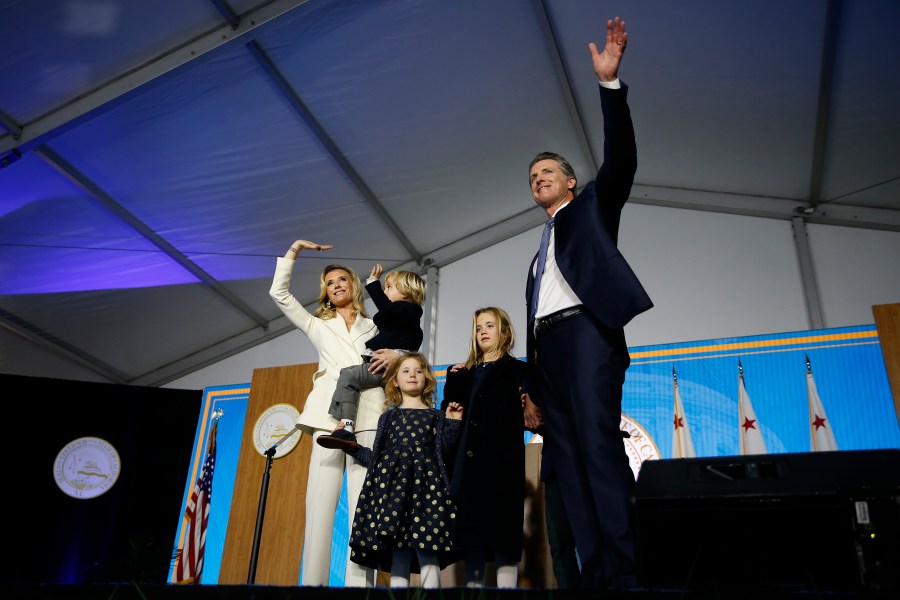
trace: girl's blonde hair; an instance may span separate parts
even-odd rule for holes
[[[413,272],[400,270],[389,272],[385,277],[385,283],[392,282],[397,290],[410,301],[420,305],[424,305],[426,290],[426,283],[419,275]]]
[[[318,307],[314,315],[324,320],[331,319],[337,317],[337,311],[328,298],[326,278],[329,273],[336,270],[341,270],[345,272],[349,275],[353,287],[352,294],[352,302],[355,314],[369,317],[365,310],[363,291],[363,287],[359,278],[355,271],[345,266],[332,264],[324,268],[320,277],[320,292],[318,298]]]
[[[484,353],[477,343],[477,320],[479,316],[486,313],[490,313],[494,317],[499,334],[497,343],[494,347],[489,349],[489,351],[499,350],[501,354],[509,353],[515,342],[515,335],[511,324],[511,320],[507,312],[500,308],[496,307],[484,307],[476,310],[473,315],[471,336],[469,354],[466,363],[466,368],[471,368],[484,362]]]
[[[437,383],[432,369],[424,355],[420,353],[411,353],[402,356],[393,361],[383,376],[383,380],[385,383],[385,391],[386,399],[385,403],[387,407],[398,407],[402,402],[402,396],[400,391],[396,384],[399,371],[403,363],[410,359],[416,360],[423,371],[426,380],[426,384],[422,394],[422,398],[426,405],[434,407]]]

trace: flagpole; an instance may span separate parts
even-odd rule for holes
[[[807,383],[808,407],[808,420],[810,424],[811,452],[817,451],[817,441],[815,431],[815,426],[814,424],[816,415],[810,396],[810,378],[812,377],[811,364],[808,355],[805,355]]]
[[[742,363],[738,360],[739,370],[739,415],[740,423],[739,430],[741,455],[756,454],[764,454],[768,453],[762,434],[762,427],[753,408],[746,386]]]
[[[682,417],[679,410],[679,400],[677,374],[674,364],[672,368],[673,382],[673,392],[675,409],[674,412],[674,426],[675,444],[677,444],[678,452],[677,458],[685,458],[685,447],[681,429],[678,422],[680,417]]]
[[[806,355],[807,378],[808,415],[810,427],[810,445],[813,452],[838,450],[832,427],[827,417],[824,405],[818,393],[811,369],[810,359]]]
[[[738,362],[739,370],[739,446],[740,455],[746,455],[745,440],[745,433],[740,428],[740,424],[744,422],[743,403],[741,399],[741,390],[740,388],[744,386],[743,379],[743,369],[740,358]]]
[[[694,458],[696,455],[688,425],[688,421],[681,398],[678,383],[677,372],[673,364],[672,372],[673,378],[674,412],[673,425],[674,427],[672,449],[672,458]]]
[[[212,490],[212,480],[214,472],[218,421],[224,413],[224,409],[218,408],[212,413],[210,430],[206,446],[206,455],[201,473],[192,490],[184,516],[188,521],[187,530],[175,569],[175,583],[188,583],[199,584],[202,574],[208,516],[210,511]]]

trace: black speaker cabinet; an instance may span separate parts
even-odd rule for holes
[[[894,449],[657,460],[643,463],[634,492],[636,557],[639,584],[644,588],[681,590],[731,588],[812,590],[817,591],[900,590],[900,450]]]

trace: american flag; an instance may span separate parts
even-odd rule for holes
[[[206,457],[202,471],[192,491],[185,513],[185,517],[188,522],[184,545],[176,568],[175,579],[176,583],[200,583],[203,565],[208,520],[209,516],[213,477],[216,458],[216,438],[218,419],[214,419],[210,433]]]

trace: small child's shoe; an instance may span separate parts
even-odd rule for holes
[[[317,442],[320,446],[331,449],[339,449],[352,454],[356,452],[360,446],[357,441],[355,434],[344,429],[339,429],[328,435],[322,435],[317,438]]]

